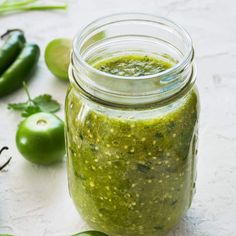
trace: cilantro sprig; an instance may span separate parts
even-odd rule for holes
[[[26,102],[8,104],[8,109],[9,109],[21,112],[22,117],[27,117],[31,115],[39,112],[43,112],[54,113],[60,110],[60,105],[57,101],[53,99],[51,95],[45,94],[38,96],[32,99],[30,95],[29,91],[25,82],[24,81],[23,86],[27,95],[28,99]]]

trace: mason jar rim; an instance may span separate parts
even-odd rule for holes
[[[188,32],[181,26],[175,23],[171,20],[167,18],[158,16],[153,14],[139,13],[128,12],[126,13],[111,14],[103,17],[98,18],[83,28],[79,32],[73,41],[73,48],[74,54],[77,60],[79,60],[81,64],[88,70],[100,76],[108,76],[115,79],[124,80],[140,80],[158,78],[168,76],[178,71],[182,71],[189,63],[191,63],[194,57],[194,50],[192,40]],[[185,38],[188,46],[188,50],[180,61],[171,67],[166,70],[149,75],[135,76],[125,76],[110,74],[99,70],[95,68],[86,61],[81,54],[79,50],[83,42],[83,38],[90,33],[95,29],[106,26],[116,23],[121,22],[126,22],[128,21],[140,21],[165,24],[166,25],[173,27]],[[111,21],[105,24],[101,24],[104,20],[108,20],[114,17],[122,17],[123,19]],[[154,19],[156,20],[145,19],[145,17]]]

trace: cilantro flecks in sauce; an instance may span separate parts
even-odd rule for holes
[[[68,171],[70,192],[77,208],[88,223],[96,229],[105,232],[111,236],[159,236],[164,235],[177,224],[185,212],[190,206],[194,190],[196,145],[197,139],[198,102],[195,90],[191,91],[177,103],[158,115],[151,115],[156,110],[166,108],[159,108],[140,112],[150,112],[150,117],[139,115],[137,119],[135,115],[128,116],[131,111],[119,109],[113,112],[104,112],[88,105],[85,101],[74,93],[73,89],[69,89],[67,97],[67,136],[68,158]],[[96,68],[109,73],[128,76],[136,76],[152,74],[170,68],[171,64],[149,57],[132,55],[106,60],[98,64]],[[138,112],[133,110],[134,114]]]
[[[159,73],[168,69],[173,65],[169,62],[165,62],[149,56],[135,55],[128,55],[124,56],[121,56],[112,58],[107,61],[107,60],[98,63],[94,65],[95,68],[99,70],[110,74],[122,76],[134,76],[134,77],[151,75],[154,74]]]

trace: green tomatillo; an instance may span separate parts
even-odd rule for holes
[[[27,118],[21,122],[18,128],[16,135],[16,143],[18,149],[25,159],[36,164],[48,165],[61,160],[65,154],[64,128],[64,122],[59,118],[53,114],[49,113],[40,112],[32,115]]]

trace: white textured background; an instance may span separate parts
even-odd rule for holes
[[[145,12],[168,17],[184,26],[190,33],[194,41],[196,52],[196,58],[198,69],[198,79],[197,83],[200,91],[202,108],[201,119],[197,192],[191,209],[178,227],[168,236],[236,236],[236,230],[236,0],[230,0],[78,0],[71,0],[69,13],[43,12],[37,12],[14,15],[0,18],[0,34],[10,28],[21,28],[25,30],[28,40],[39,43],[43,52],[47,42],[56,37],[73,37],[79,29],[98,17],[108,14],[129,11]],[[25,161],[16,150],[14,139],[17,126],[20,120],[20,116],[14,112],[6,110],[7,103],[25,100],[25,93],[20,89],[16,94],[0,100],[0,147],[6,145],[10,147],[8,154],[12,156],[13,160],[7,169],[0,174],[0,233],[11,233],[17,236],[66,236],[87,228],[75,210],[67,190],[65,163],[48,168],[35,166]],[[63,104],[67,85],[55,79],[47,70],[42,57],[36,77],[29,83],[30,91],[34,96],[46,92],[51,94]],[[59,114],[63,117],[63,111]]]

